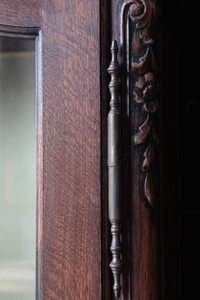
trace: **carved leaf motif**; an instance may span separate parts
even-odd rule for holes
[[[139,58],[138,62],[132,62],[132,65],[133,71],[137,73],[138,75],[142,75],[146,73],[148,69],[149,64],[148,62],[148,58],[149,48],[147,48],[147,50],[144,56]]]
[[[151,129],[149,120],[149,116],[148,114],[146,121],[139,127],[139,131],[134,137],[134,141],[136,145],[140,144],[145,142],[151,131]]]
[[[154,174],[153,174],[150,172],[146,172],[146,174],[144,186],[145,195],[149,203],[152,207],[154,207],[156,202],[156,187],[155,178]]]
[[[131,63],[132,70],[134,77],[133,93],[135,102],[139,105],[143,105],[141,110],[143,121],[141,126],[135,125],[139,127],[138,131],[134,136],[135,146],[143,143],[147,144],[142,165],[142,169],[145,173],[144,194],[151,206],[154,207],[156,200],[156,191],[157,177],[155,172],[156,148],[160,142],[156,129],[156,125],[154,123],[154,116],[159,106],[158,102],[159,86],[157,82],[157,74],[159,70],[155,60],[152,46],[154,42],[152,35],[153,33],[152,28],[156,20],[157,10],[157,0],[132,0],[129,7],[129,20],[133,23],[134,31],[132,35],[131,48],[131,56],[133,59]]]
[[[151,165],[155,158],[155,151],[153,145],[151,144],[153,143],[149,144],[144,154],[145,160],[144,158],[142,169],[145,171],[149,170]]]

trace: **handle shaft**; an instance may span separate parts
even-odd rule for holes
[[[110,106],[110,110],[108,116],[108,158],[107,162],[108,166],[108,203],[109,219],[111,224],[111,228],[112,240],[110,249],[112,254],[112,260],[110,264],[110,267],[112,271],[114,280],[113,290],[116,298],[119,298],[121,289],[120,278],[121,273],[123,264],[121,258],[122,249],[121,240],[122,205],[122,145],[122,137],[121,133],[122,127],[122,118],[120,110],[119,94],[120,90],[120,84],[118,80],[119,75],[121,70],[117,60],[117,55],[118,49],[116,41],[113,41],[111,47],[112,59],[108,71],[111,77],[111,80],[109,86],[109,90],[111,95]]]

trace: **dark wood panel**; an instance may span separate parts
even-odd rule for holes
[[[15,26],[30,27],[40,27],[42,23],[42,1],[40,0],[23,1],[19,0],[9,1],[11,0],[1,0],[0,3],[0,24],[3,25]]]
[[[37,172],[38,206],[37,263],[37,299],[102,299],[102,281],[101,270],[102,266],[101,231],[101,138],[100,63],[100,10],[98,1],[67,1],[63,0],[53,1],[42,1],[25,2],[22,6],[22,1],[5,1],[1,2],[0,7],[2,12],[0,20],[1,28],[5,36],[11,33],[16,39],[20,35],[32,34],[32,30],[26,28],[37,27],[41,27],[36,48],[37,55],[38,105],[38,168]]]
[[[43,238],[42,255],[43,267],[42,271],[43,293],[43,299],[101,299],[101,186],[100,181],[101,177],[100,166],[101,151],[100,138],[100,84],[99,45],[100,41],[99,30],[99,1],[66,1],[62,0],[52,1],[43,1],[44,6],[42,43],[43,79],[43,160]]]

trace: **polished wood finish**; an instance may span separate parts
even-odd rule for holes
[[[43,299],[55,298],[62,299],[101,299],[101,187],[100,156],[101,152],[100,137],[100,83],[99,78],[100,74],[99,57],[99,6],[98,1],[48,1],[43,2],[42,56],[43,64],[43,190],[43,237],[42,241],[43,269]]]
[[[3,0],[0,3],[0,30],[4,35],[36,38],[37,66],[37,95],[38,119],[37,130],[38,148],[37,177],[38,192],[37,267],[37,300],[92,299],[114,300],[112,272],[108,266],[113,257],[110,251],[111,239],[108,206],[107,131],[107,119],[110,98],[108,85],[110,80],[107,70],[111,61],[110,46],[112,40],[118,40],[118,61],[122,68],[120,101],[123,121],[123,169],[122,226],[122,253],[123,263],[120,300],[180,300],[180,235],[179,220],[180,216],[179,179],[179,140],[178,63],[179,56],[178,41],[179,6],[177,1],[132,0],[108,1],[87,0],[81,1],[51,0],[15,1]],[[159,83],[160,89],[155,90],[159,105],[155,105],[150,113],[142,96],[142,88],[150,90],[152,85],[157,88]],[[141,63],[137,77],[135,68],[145,53],[149,41],[151,55],[146,73]],[[146,9],[142,32],[138,31],[133,20],[126,25],[131,13],[135,19],[142,15],[145,5]],[[148,140],[154,140],[154,152],[146,152]],[[140,85],[139,76],[149,79],[146,86]],[[145,178],[150,172],[153,179],[147,186]],[[151,164],[147,170],[141,166],[150,158]],[[150,44],[150,39],[142,40],[142,34],[148,34],[154,43]],[[151,26],[157,15],[158,21],[157,26]],[[185,43],[185,36],[182,32],[182,47]],[[158,70],[154,68],[152,62],[157,64]],[[148,73],[154,74],[150,77],[144,75]],[[189,77],[181,78],[187,82]],[[152,134],[147,137],[143,132]],[[152,123],[156,130],[152,130]],[[155,190],[153,182],[157,184]]]
[[[1,1],[0,6],[1,11],[0,24],[5,27],[9,25],[13,28],[7,32],[21,33],[17,28],[40,28],[36,46],[37,58],[38,118],[38,177],[37,181],[38,191],[38,230],[37,237],[38,241],[37,262],[37,299],[85,299],[102,299],[101,258],[101,149],[100,136],[101,132],[100,123],[100,63],[99,58],[100,30],[99,1],[66,1],[62,0],[52,1],[16,1]]]

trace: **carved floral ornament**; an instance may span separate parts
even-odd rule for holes
[[[128,82],[131,87],[131,92],[133,100],[136,105],[142,105],[142,112],[140,118],[134,118],[134,122],[139,119],[140,124],[134,124],[136,127],[136,134],[134,134],[134,144],[137,146],[141,144],[145,145],[143,154],[142,171],[145,172],[144,187],[144,194],[152,208],[155,206],[156,192],[156,176],[154,167],[156,159],[156,152],[155,148],[159,145],[159,140],[153,118],[159,106],[158,101],[159,87],[157,80],[158,67],[155,61],[152,46],[154,42],[152,38],[152,24],[156,14],[155,0],[136,0],[126,5],[126,20],[133,23],[127,28],[131,28],[132,32],[126,36],[128,44],[128,51],[131,57],[129,64],[133,76],[129,76],[133,82]],[[122,202],[122,179],[122,171],[121,152],[122,144],[121,132],[122,118],[119,99],[120,85],[118,81],[118,77],[121,71],[117,58],[118,47],[116,41],[113,41],[111,48],[112,57],[110,65],[107,70],[111,77],[109,88],[111,97],[110,102],[110,109],[107,120],[108,128],[108,154],[107,158],[108,172],[108,212],[111,228],[112,239],[110,248],[112,255],[112,260],[110,264],[114,281],[113,290],[116,298],[120,298],[121,288],[121,283],[120,279],[123,267],[122,254],[121,234],[122,216],[121,208]],[[136,113],[141,110],[136,109]]]
[[[138,130],[134,137],[134,141],[135,145],[145,144],[146,148],[145,152],[143,154],[144,157],[142,167],[143,172],[145,172],[144,191],[145,196],[147,199],[149,204],[153,207],[155,206],[156,198],[156,186],[155,188],[156,181],[155,174],[152,170],[152,167],[156,160],[156,149],[159,145],[159,139],[154,121],[154,116],[159,106],[158,100],[159,92],[159,85],[157,81],[158,67],[155,60],[152,47],[154,43],[152,36],[152,26],[156,19],[157,12],[156,1],[154,0],[135,0],[130,4],[129,9],[130,22],[132,22],[134,26],[134,31],[132,37],[130,53],[132,58],[131,63],[131,71],[133,72],[135,80],[134,79],[133,90],[134,100],[138,105],[142,105],[144,117],[143,118],[144,120],[142,124],[138,124]]]

